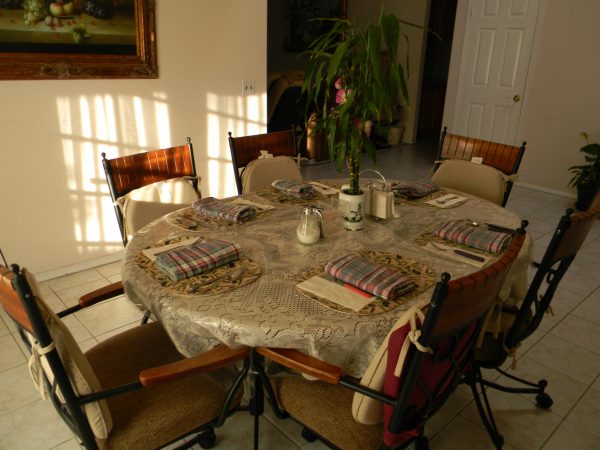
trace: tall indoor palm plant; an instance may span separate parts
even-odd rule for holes
[[[307,112],[310,121],[315,125],[314,132],[321,133],[326,136],[330,157],[336,164],[337,169],[340,173],[346,165],[349,170],[350,182],[349,195],[360,194],[359,177],[361,154],[364,149],[375,162],[375,146],[369,138],[372,124],[390,120],[394,117],[396,108],[402,100],[408,104],[408,93],[404,68],[398,61],[398,49],[400,37],[407,38],[400,28],[401,24],[412,25],[397,19],[394,15],[381,13],[378,22],[361,28],[346,19],[318,19],[332,22],[330,30],[316,39],[305,52],[309,60],[306,71],[303,90],[307,95]]]

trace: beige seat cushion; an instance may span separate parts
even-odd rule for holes
[[[404,312],[387,335],[370,363],[361,380],[361,384],[377,391],[382,391],[387,364],[388,352],[388,341],[391,334],[396,330],[408,324],[412,318],[416,317],[420,312],[420,308],[415,306]],[[352,414],[356,421],[362,424],[375,424],[383,422],[383,405],[381,402],[364,395],[357,393],[354,396],[352,404]],[[398,362],[402,366],[404,361]]]
[[[124,223],[127,236],[131,236],[138,230],[149,223],[170,212],[189,206],[200,197],[198,193],[194,188],[190,180],[182,178],[176,178],[168,180],[153,183],[134,190],[119,199],[118,202],[124,217]]]
[[[76,393],[82,395],[101,391],[101,385],[88,360],[82,352],[68,329],[43,300],[39,294],[36,280],[31,273],[25,271],[27,279],[37,300],[39,308],[58,352]],[[101,401],[89,403],[84,406],[84,410],[95,438],[102,440],[107,438],[113,425],[113,421],[106,402],[102,399]],[[55,380],[50,367],[43,356],[41,362],[45,373],[51,383]],[[63,398],[59,391],[58,396]]]
[[[501,205],[503,200],[506,187],[506,177],[502,172],[490,166],[470,162],[461,160],[445,160],[440,165],[431,178],[432,182],[441,186],[464,192],[480,197],[497,204]]]
[[[347,450],[379,449],[383,441],[383,424],[367,425],[357,423],[352,416],[351,411],[353,391],[338,385],[333,385],[319,381],[310,381],[298,376],[271,377],[271,381],[280,405],[295,418],[312,430],[327,439],[338,447]]]
[[[242,183],[242,192],[251,192],[270,187],[272,182],[277,179],[302,180],[303,178],[300,170],[295,160],[288,156],[275,156],[277,157],[258,159],[251,161],[244,169],[241,175]]]
[[[105,442],[99,442],[100,448],[126,449],[141,448],[159,448],[194,429],[215,419],[218,415],[236,373],[232,365],[230,368],[173,381],[152,387],[137,390],[107,399],[114,422],[113,430]],[[154,322],[125,331],[102,342],[85,353],[104,389],[136,381],[140,368],[147,368],[183,359],[176,349],[167,334],[159,323]],[[240,389],[231,406],[235,407],[240,401],[242,393]]]

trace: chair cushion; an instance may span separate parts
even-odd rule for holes
[[[361,384],[377,391],[382,391],[387,364],[388,352],[388,341],[391,334],[398,329],[409,325],[411,318],[417,317],[420,313],[420,308],[415,306],[404,312],[387,335],[366,370],[361,380]],[[383,404],[376,400],[361,394],[355,393],[352,404],[352,414],[356,421],[363,424],[374,424],[383,422]],[[403,366],[404,361],[399,361],[397,365]]]
[[[36,280],[31,273],[25,271],[27,279],[35,296],[42,316],[51,335],[56,348],[71,381],[74,390],[79,396],[101,391],[101,385],[88,360],[82,352],[68,329],[43,300],[39,294]],[[106,439],[113,425],[113,421],[106,400],[89,403],[83,407],[93,433],[97,439]],[[50,382],[54,381],[54,376],[45,358],[42,357],[42,366]],[[62,399],[62,395],[58,391],[57,395]]]
[[[241,176],[242,182],[242,192],[251,192],[270,187],[272,182],[277,179],[299,180],[303,180],[300,170],[295,160],[288,156],[277,156],[272,158],[268,158],[256,159],[250,162],[244,169]]]
[[[433,175],[431,179],[437,185],[468,193],[483,198],[501,206],[503,200],[506,187],[506,177],[502,172],[488,165],[473,163],[469,161],[457,160],[444,160]]]
[[[107,440],[99,443],[100,448],[126,449],[135,448],[158,448],[215,419],[219,413],[236,372],[233,366],[209,373],[189,377],[111,397],[107,400],[114,422],[114,426]],[[94,369],[103,388],[109,388],[136,381],[141,369],[153,367],[183,359],[160,324],[153,322],[123,332],[103,341],[86,352],[86,356]],[[241,389],[231,404],[232,408],[239,404],[242,393]]]
[[[133,190],[126,195],[117,200],[123,214],[125,230],[127,235],[131,236],[138,230],[149,223],[170,212],[189,206],[200,197],[199,193],[195,190],[190,180],[183,178],[176,178],[168,180],[161,181],[144,186]]]
[[[383,424],[367,425],[357,423],[353,418],[351,412],[353,393],[350,389],[318,381],[311,381],[299,376],[285,376],[283,377],[271,377],[272,384],[280,405],[294,418],[338,447],[347,450],[379,449],[382,442],[383,436]]]

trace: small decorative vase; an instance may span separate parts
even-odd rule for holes
[[[347,190],[342,189],[339,194],[339,201],[340,209],[343,213],[344,228],[354,231],[362,229],[364,226],[364,220],[363,209],[365,198],[364,193],[350,195]]]

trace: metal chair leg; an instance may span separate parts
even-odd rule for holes
[[[492,409],[491,409],[485,389],[485,384],[480,369],[476,368],[469,373],[465,378],[465,382],[470,386],[479,415],[496,449],[501,450],[504,443],[504,439],[500,433],[495,422]],[[478,384],[481,390],[481,396],[477,388]]]

